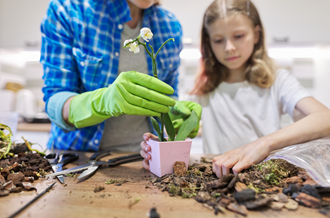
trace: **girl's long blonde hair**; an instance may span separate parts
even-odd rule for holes
[[[201,70],[197,77],[194,89],[191,92],[191,94],[201,95],[206,94],[214,90],[219,84],[227,79],[229,75],[228,69],[217,60],[211,48],[209,35],[207,29],[207,27],[217,20],[229,15],[236,13],[241,13],[248,17],[252,22],[255,28],[258,24],[260,27],[260,34],[258,43],[254,45],[254,49],[250,58],[248,59],[245,77],[248,82],[262,88],[269,88],[273,83],[275,78],[274,69],[275,71],[275,66],[271,58],[267,54],[265,47],[265,37],[264,30],[258,11],[250,0],[219,0],[215,0],[207,9],[204,15],[201,33],[201,49],[202,59]],[[226,4],[222,4],[223,1],[226,1]]]

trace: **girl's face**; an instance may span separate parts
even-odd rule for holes
[[[259,26],[253,27],[252,21],[243,14],[234,14],[236,15],[231,15],[223,19],[218,19],[207,28],[210,38],[210,42],[211,48],[218,61],[225,66],[232,72],[245,72],[246,63],[252,53],[254,48],[254,44],[258,43],[259,37]]]
[[[127,0],[132,3],[136,6],[141,9],[146,9],[150,7],[156,3],[160,1],[158,0]]]

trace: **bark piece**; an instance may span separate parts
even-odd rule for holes
[[[220,180],[215,180],[211,182],[206,183],[206,186],[207,190],[213,189],[222,188],[226,186],[227,186],[228,182],[224,182],[219,179]]]
[[[201,157],[201,162],[208,163],[214,163],[212,162],[213,158]]]
[[[7,190],[11,192],[12,189],[16,188],[15,184],[10,180],[11,181],[6,182],[8,183],[3,184],[5,190]]]
[[[0,193],[0,197],[6,196],[10,194],[10,191],[8,190],[1,190]]]
[[[308,195],[312,196],[316,198],[321,199],[321,197],[318,192],[316,188],[315,187],[308,184],[306,185],[304,185],[299,191]]]
[[[6,183],[6,181],[4,177],[0,174],[0,186],[5,183]]]
[[[304,205],[308,207],[315,208],[319,208],[321,205],[321,203],[319,199],[312,196],[308,195],[304,193],[300,193],[296,198],[296,200],[303,204]]]
[[[173,169],[176,176],[181,177],[186,175],[186,166],[185,162],[177,161],[176,161],[173,166]]]
[[[283,206],[284,208],[285,203],[277,202],[271,202],[269,206],[272,210],[274,210],[278,211],[282,210]]]
[[[12,180],[14,184],[21,182],[24,180],[24,174],[21,172],[17,172],[19,173],[12,173],[8,175],[7,180]]]
[[[288,199],[288,202],[283,206],[289,210],[297,210],[298,206],[298,203],[295,201],[291,199]]]
[[[255,209],[266,206],[272,201],[272,199],[268,197],[263,197],[265,198],[260,198],[253,201],[248,201],[244,202],[244,206],[245,205],[247,209],[252,210],[250,209]]]
[[[298,192],[298,188],[296,184],[290,184],[288,188],[283,189],[283,194],[288,195],[290,195],[295,192]]]
[[[228,185],[227,188],[230,189],[234,187],[238,179],[239,179],[238,176],[235,176],[235,178],[234,176]]]
[[[32,184],[28,182],[22,182],[22,184],[24,188],[24,189],[29,190],[36,190],[36,188],[32,186]]]
[[[277,186],[270,188],[264,190],[268,193],[282,193],[282,191],[283,189],[279,187],[275,187]]]
[[[279,193],[277,194],[278,198],[278,202],[285,203],[289,202],[288,201],[288,198],[285,194],[281,193]]]
[[[28,182],[33,183],[34,182],[34,178],[32,177],[24,177],[23,182]]]
[[[284,182],[288,184],[290,184],[303,183],[303,181],[301,177],[297,176],[292,176],[294,177],[290,177],[282,180]]]
[[[244,216],[247,216],[248,212],[248,211],[245,205],[240,205],[236,203],[230,203],[227,207],[227,209],[240,214]]]
[[[251,189],[245,189],[240,192],[236,192],[234,195],[235,200],[239,203],[245,202],[247,201],[254,200],[255,198],[255,193],[257,193],[253,190]]]
[[[226,198],[221,198],[219,202],[219,205],[223,206],[224,207],[225,207],[231,203],[231,200]]]
[[[244,183],[240,182],[236,182],[235,186],[235,190],[238,192],[240,192],[245,189],[247,189],[247,187]]]
[[[211,176],[213,173],[212,169],[209,165],[208,167],[206,167],[203,173],[204,176]]]
[[[199,192],[195,197],[194,199],[199,202],[202,203],[204,203],[211,199],[211,197],[209,193],[207,192]]]

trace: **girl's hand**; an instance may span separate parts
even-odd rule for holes
[[[230,173],[230,169],[232,168],[233,173],[236,175],[241,171],[248,168],[252,165],[260,162],[267,158],[270,152],[271,139],[269,137],[265,137],[257,140],[253,142],[236,149],[227,152],[221,155],[217,156],[213,158],[213,171],[217,176],[219,178]]]
[[[151,133],[146,133],[143,135],[144,141],[142,141],[140,145],[142,150],[140,152],[141,156],[145,159],[142,162],[143,167],[147,170],[150,170],[149,163],[150,158],[151,160],[151,155],[147,153],[152,150],[151,149],[151,147],[145,142],[149,140],[149,138],[157,138],[155,139],[159,138]]]

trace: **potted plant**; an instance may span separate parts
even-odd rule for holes
[[[160,126],[156,119],[150,116],[152,124],[158,135],[158,139],[149,139],[147,142],[151,149],[150,153],[152,158],[149,162],[151,172],[160,177],[173,172],[173,166],[176,161],[180,161],[185,162],[187,168],[188,168],[191,146],[192,141],[186,139],[191,132],[197,125],[199,121],[198,116],[193,110],[191,115],[185,120],[177,131],[177,135],[172,123],[172,122],[168,113],[161,114],[160,121]],[[152,60],[152,68],[154,77],[158,78],[157,73],[156,57],[163,46],[170,41],[174,41],[174,38],[170,38],[163,43],[155,54],[153,47],[149,44],[150,51],[146,44],[153,35],[149,28],[142,28],[140,31],[140,35],[134,40],[130,39],[124,41],[124,48],[129,48],[130,51],[137,53],[140,51],[138,46],[142,45]],[[168,137],[164,138],[164,127],[165,127]],[[145,42],[141,42],[139,38],[143,38]],[[175,113],[172,107],[171,112]]]

